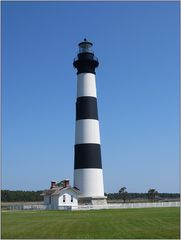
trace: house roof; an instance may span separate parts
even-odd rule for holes
[[[40,195],[43,196],[49,196],[54,195],[52,196],[57,195],[58,195],[62,192],[60,191],[67,190],[71,190],[77,193],[78,194],[80,192],[79,189],[78,189],[74,187],[69,186],[67,187],[56,187],[52,189],[48,189],[44,190],[42,194]]]

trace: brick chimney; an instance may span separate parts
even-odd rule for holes
[[[67,187],[69,187],[70,180],[69,179],[65,179],[64,181],[64,185],[65,189]]]
[[[56,182],[55,181],[51,181],[51,185],[50,189],[52,189],[56,187]]]

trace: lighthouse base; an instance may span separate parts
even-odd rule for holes
[[[81,205],[106,205],[107,203],[107,197],[103,196],[104,197],[79,197],[78,200],[78,204]]]

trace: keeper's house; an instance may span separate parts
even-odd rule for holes
[[[58,184],[54,181],[51,182],[51,186],[50,189],[44,190],[42,194],[40,195],[44,197],[44,203],[47,207],[45,208],[55,210],[71,209],[78,206],[78,198],[79,190],[76,188],[70,186],[69,184],[69,180],[64,180],[59,183]]]

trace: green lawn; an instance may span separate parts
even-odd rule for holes
[[[120,239],[136,239],[134,238],[151,239],[159,238],[166,239],[179,239],[179,207],[175,207],[171,208],[124,209],[104,210],[74,211],[22,211],[2,212],[2,238],[16,239],[20,238],[27,239],[25,238],[38,239],[74,238],[96,238],[111,239],[115,238]]]

